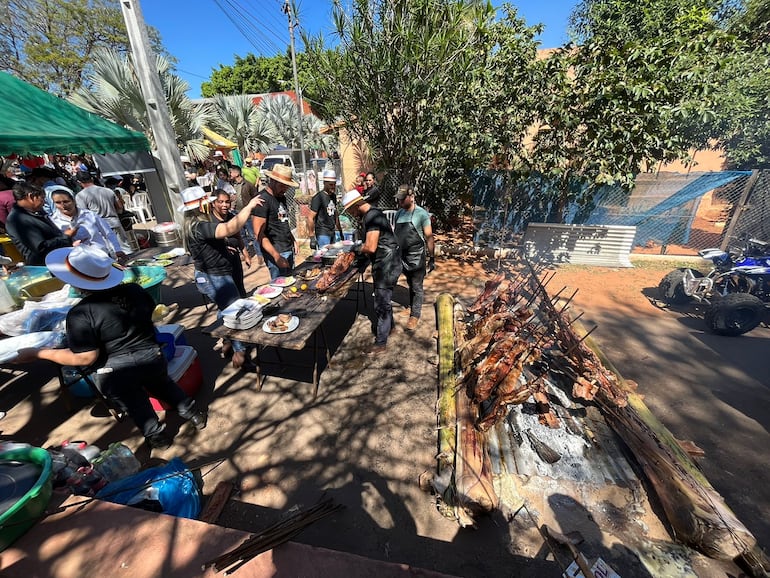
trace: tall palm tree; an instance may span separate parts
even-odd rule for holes
[[[213,128],[229,139],[237,143],[239,150],[243,153],[248,153],[253,151],[266,152],[270,150],[272,143],[276,141],[278,136],[272,123],[267,120],[254,103],[252,97],[245,95],[233,95],[229,96],[219,95],[214,97],[208,108],[212,121]]]
[[[134,130],[145,132],[152,145],[155,142],[145,102],[133,64],[128,57],[109,50],[101,50],[94,56],[94,64],[87,83],[91,88],[82,87],[69,98],[72,103]],[[201,138],[200,128],[208,122],[209,116],[204,108],[195,106],[186,94],[190,87],[185,81],[173,73],[167,59],[159,56],[155,60],[162,87],[170,112],[170,119],[177,136],[177,144],[190,158],[201,160],[208,157],[210,151]]]
[[[295,148],[299,146],[299,133],[297,129],[297,110],[296,103],[289,97],[285,95],[278,95],[274,96],[269,96],[263,99],[258,106],[258,111],[273,125],[279,143],[291,147]]]

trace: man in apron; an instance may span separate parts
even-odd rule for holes
[[[381,210],[372,206],[364,200],[360,193],[354,189],[344,195],[342,202],[345,211],[355,218],[361,219],[364,235],[364,242],[360,249],[361,253],[369,257],[372,262],[372,277],[375,290],[374,303],[374,317],[372,321],[372,328],[375,335],[375,342],[363,351],[367,356],[377,356],[385,351],[388,338],[394,327],[391,298],[401,270],[400,254],[399,247],[389,222]]]
[[[415,203],[414,190],[410,185],[400,185],[395,198],[399,208],[396,214],[394,232],[401,250],[402,269],[407,281],[409,289],[409,308],[404,309],[403,314],[410,315],[405,329],[412,331],[416,330],[421,314],[421,310],[424,298],[423,282],[427,272],[433,270],[435,261],[434,256],[434,244],[430,216],[427,211]]]

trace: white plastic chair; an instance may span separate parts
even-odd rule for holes
[[[132,203],[129,209],[137,215],[141,221],[143,223],[154,218],[154,214],[148,193],[144,192],[138,192],[133,195]]]

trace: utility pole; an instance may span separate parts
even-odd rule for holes
[[[295,49],[294,33],[294,29],[298,24],[294,7],[289,0],[285,0],[283,10],[288,18],[288,24],[290,36],[290,47],[294,81],[297,100],[298,132],[301,158],[302,172],[306,187],[308,182],[307,175],[304,141],[302,124],[303,112],[302,93],[298,78]]]
[[[181,201],[178,193],[187,186],[178,148],[176,144],[176,134],[171,122],[168,107],[157,70],[155,57],[151,51],[149,39],[139,0],[120,0],[121,8],[127,29],[137,76],[146,105],[147,111],[163,173],[161,181],[165,183],[170,203],[171,214],[176,217],[180,214],[175,210]]]

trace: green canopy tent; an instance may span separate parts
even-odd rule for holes
[[[149,143],[143,133],[132,131],[87,111],[4,72],[0,73],[0,155],[36,156],[45,154],[92,153],[108,153],[150,150]]]

